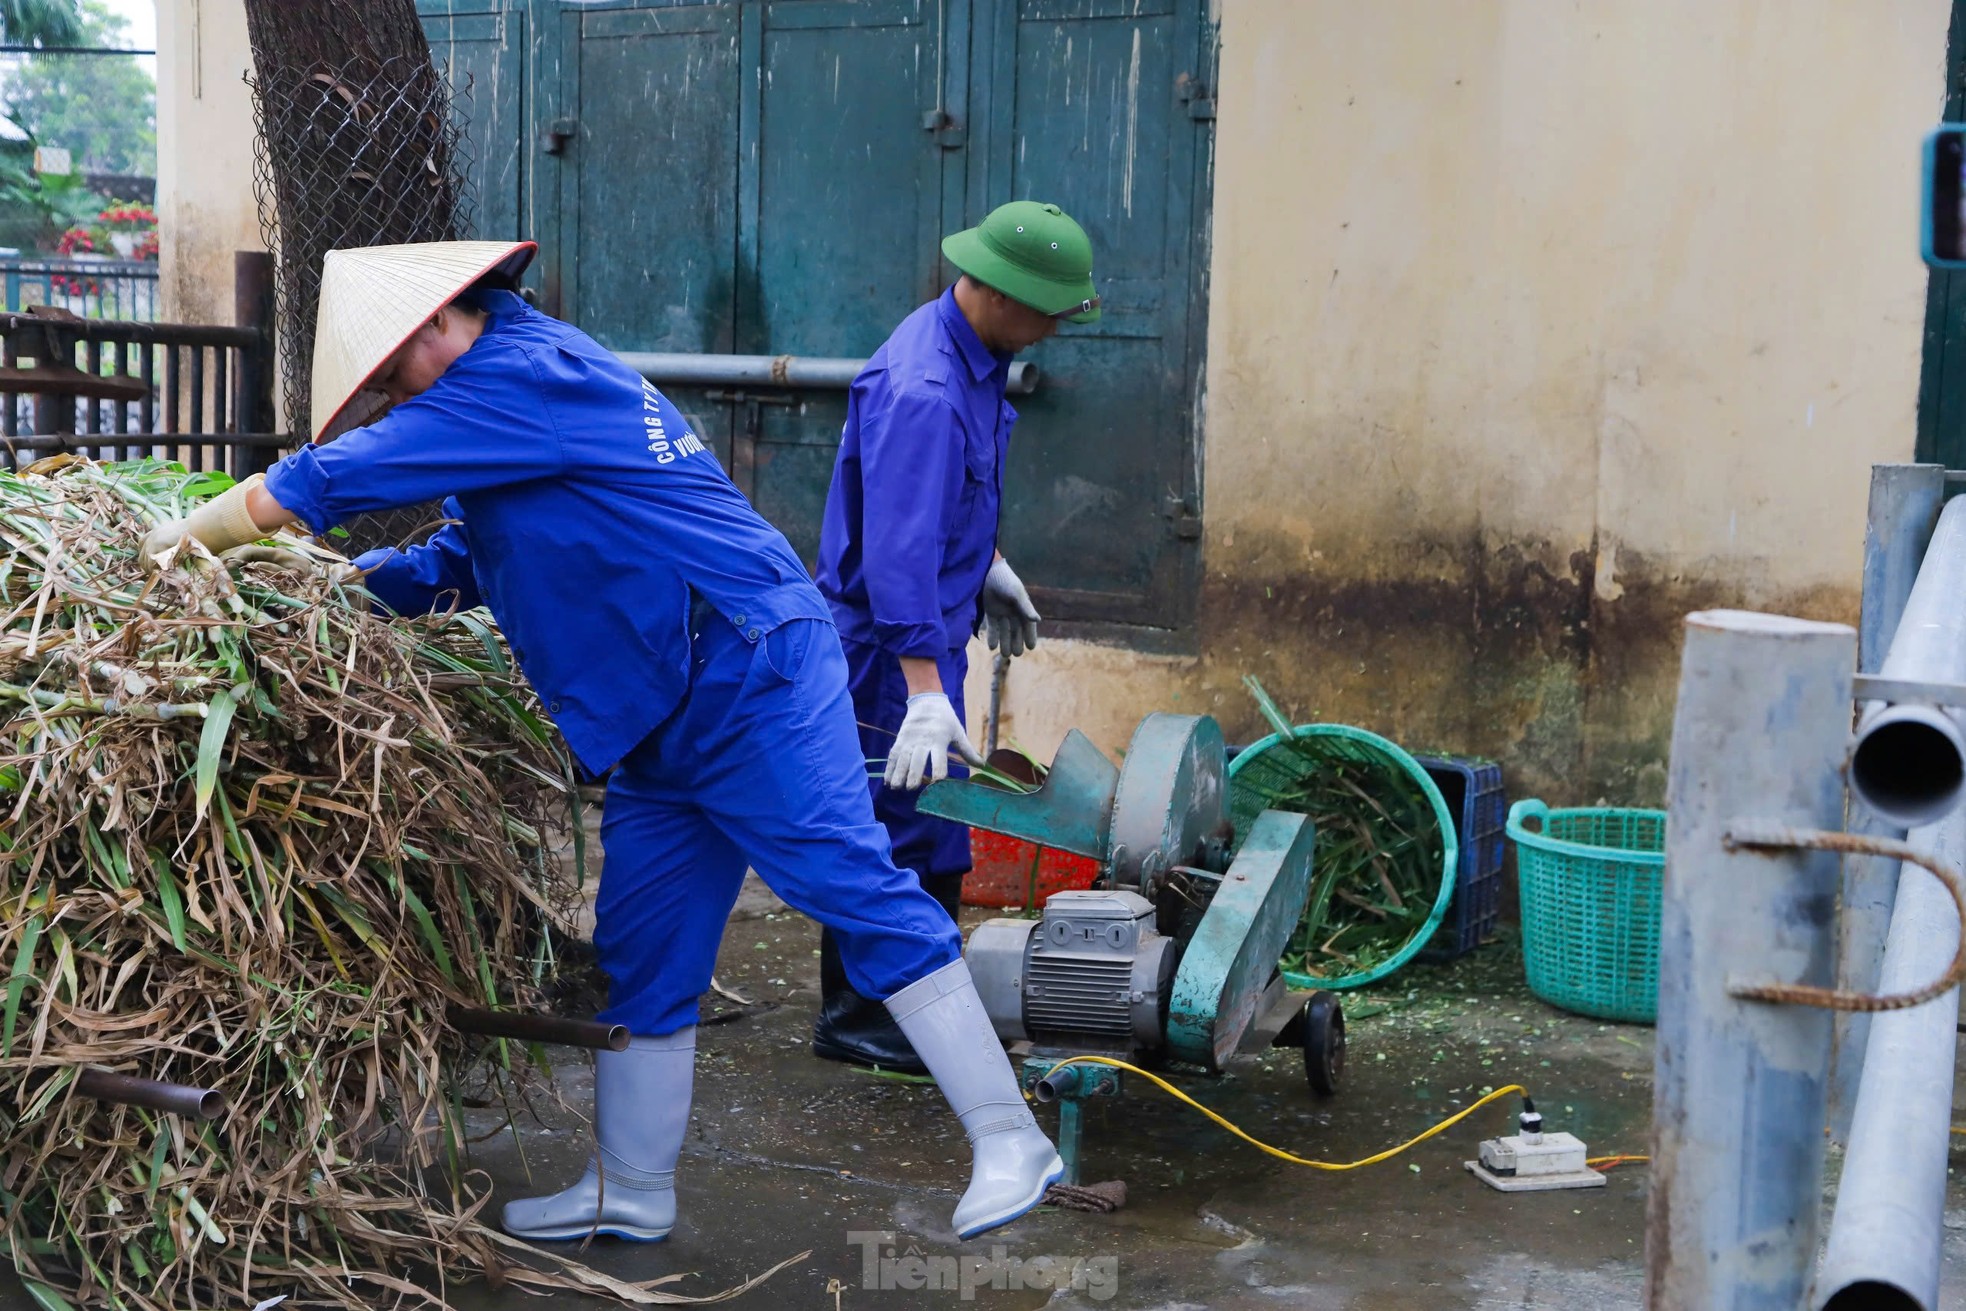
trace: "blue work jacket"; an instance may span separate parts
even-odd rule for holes
[[[534,310],[511,293],[491,292],[477,298],[490,317],[481,336],[427,391],[395,407],[378,422],[286,457],[266,476],[267,492],[320,534],[350,516],[450,497],[445,510],[458,520],[420,548],[364,555],[372,592],[402,614],[483,603],[492,611],[523,670],[583,765],[598,772],[622,757],[670,714],[687,690],[691,588],[752,643],[787,621],[831,615],[786,539],[754,510],[666,397],[584,333]]]
[[[820,536],[817,578],[842,637],[907,657],[937,658],[965,644],[976,628],[982,586],[996,549],[1004,461],[1016,411],[1004,400],[1010,357],[985,348],[963,315],[951,290],[912,313],[871,358],[853,384]]]

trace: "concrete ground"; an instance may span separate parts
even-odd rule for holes
[[[983,1307],[1342,1308],[1633,1307],[1640,1297],[1646,1175],[1642,1165],[1616,1169],[1603,1190],[1507,1197],[1478,1186],[1461,1166],[1480,1138],[1511,1131],[1514,1098],[1383,1165],[1336,1175],[1272,1160],[1146,1086],[1089,1114],[1087,1179],[1124,1179],[1130,1203],[1112,1215],[1040,1211],[984,1240],[958,1245],[947,1223],[968,1162],[964,1138],[934,1088],[853,1072],[812,1058],[805,1047],[817,991],[816,929],[757,890],[732,919],[720,956],[719,981],[758,1003],[744,1008],[714,996],[700,1038],[698,1095],[679,1177],[683,1222],[666,1245],[644,1248],[597,1242],[590,1262],[624,1279],[687,1274],[671,1292],[718,1292],[806,1250],[811,1254],[730,1305],[753,1307],[960,1306],[962,1289],[924,1287],[910,1257],[993,1257],[970,1296]],[[1535,1002],[1520,982],[1519,956],[1501,945],[1444,968],[1411,970],[1396,988],[1349,999],[1351,1062],[1345,1087],[1329,1102],[1310,1097],[1299,1053],[1278,1051],[1219,1080],[1184,1075],[1175,1081],[1259,1138],[1316,1159],[1351,1161],[1412,1136],[1497,1085],[1527,1083],[1551,1124],[1584,1136],[1594,1154],[1645,1150],[1652,1032],[1569,1017]],[[574,1118],[557,1112],[525,1132],[525,1157],[538,1184],[556,1186],[577,1174],[590,1149]],[[483,1144],[475,1163],[492,1173],[501,1200],[527,1187],[510,1136]],[[575,1058],[558,1069],[567,1101],[584,1110],[592,1087],[587,1063]],[[522,1295],[473,1290],[457,1300],[471,1310],[530,1305]]]
[[[1136,1308],[1160,1311],[1519,1308],[1632,1308],[1641,1300],[1646,1174],[1644,1165],[1618,1167],[1601,1190],[1507,1197],[1478,1185],[1461,1167],[1481,1138],[1511,1131],[1515,1099],[1498,1103],[1391,1161],[1350,1173],[1324,1173],[1273,1160],[1144,1085],[1088,1114],[1087,1180],[1125,1180],[1129,1204],[1111,1215],[1043,1209],[979,1241],[956,1243],[947,1220],[967,1171],[968,1145],[934,1087],[872,1076],[813,1059],[806,1042],[817,993],[817,930],[752,882],[725,934],[718,980],[755,1004],[706,997],[693,1121],[678,1177],[683,1219],[668,1243],[645,1246],[596,1241],[585,1259],[623,1280],[678,1279],[663,1291],[701,1296],[731,1288],[793,1257],[786,1270],[727,1304],[739,1308]],[[1593,1155],[1646,1150],[1653,1031],[1564,1015],[1528,995],[1515,946],[1503,942],[1444,967],[1413,967],[1387,988],[1347,998],[1351,1058],[1344,1088],[1328,1102],[1309,1096],[1300,1054],[1278,1050],[1217,1080],[1182,1074],[1174,1081],[1258,1138],[1318,1160],[1351,1161],[1411,1137],[1497,1085],[1527,1083],[1551,1126],[1583,1136]],[[555,1066],[564,1109],[540,1098],[541,1120],[521,1123],[523,1152],[508,1132],[473,1149],[496,1189],[489,1215],[507,1198],[571,1182],[591,1151],[580,1115],[591,1105],[591,1065],[574,1053]],[[1952,1188],[1943,1306],[1966,1308],[1966,1180]],[[451,1286],[458,1311],[504,1311],[541,1305],[525,1292]],[[16,1288],[0,1292],[0,1311],[33,1306]],[[948,1288],[928,1284],[939,1257],[951,1272]],[[975,1258],[966,1295],[956,1258]],[[493,1132],[500,1117],[484,1112],[475,1131]],[[604,1305],[564,1294],[553,1305]],[[1040,1121],[1055,1131],[1055,1110],[1040,1108]]]

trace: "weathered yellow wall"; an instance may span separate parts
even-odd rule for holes
[[[233,322],[233,254],[239,250],[263,250],[252,188],[254,131],[250,95],[243,79],[251,67],[243,0],[157,0],[158,18],[160,271],[164,316],[172,321],[226,323]]]
[[[1479,751],[1505,760],[1514,786],[1564,800],[1660,795],[1682,613],[1715,602],[1853,619],[1869,463],[1911,456],[1926,275],[1915,252],[1918,142],[1941,109],[1948,0],[1223,0],[1207,394],[1203,626],[1198,659],[1147,658],[1070,642],[1049,643],[1013,671],[1006,731],[1043,753],[1074,723],[1116,748],[1146,709],[1213,709],[1235,738],[1261,730],[1238,678],[1254,672],[1297,714],[1367,724],[1414,746]],[[988,683],[980,670],[970,688],[979,721]]]

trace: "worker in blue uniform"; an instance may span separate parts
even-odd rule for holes
[[[982,622],[991,647],[1015,657],[1035,645],[1039,615],[1018,575],[996,549],[1006,452],[1016,411],[1004,400],[1012,356],[1053,334],[1060,322],[1089,323],[1100,314],[1092,279],[1092,246],[1082,228],[1056,206],[1021,200],[997,208],[978,225],[944,239],[943,253],[962,275],[939,298],[914,310],[872,357],[854,382],[822,525],[817,580],[839,629],[866,756],[886,761],[883,775],[870,781],[875,813],[888,832],[896,865],[912,872],[953,923],[971,856],[966,828],[917,811],[918,788],[978,760],[963,726],[967,642]],[[813,1032],[812,1051],[823,1058],[916,1072],[926,1067],[883,1005],[856,989],[834,933],[823,931],[821,947],[821,1001]]]
[[[142,555],[155,568],[178,568],[181,554],[236,550],[297,519],[319,534],[351,515],[445,498],[452,521],[421,547],[360,557],[376,601],[404,614],[484,604],[578,760],[595,772],[610,766],[595,943],[611,989],[601,1020],[630,1028],[630,1048],[596,1057],[596,1157],[568,1190],[506,1205],[506,1230],[531,1239],[664,1239],[675,1221],[674,1173],[689,1114],[698,1006],[747,863],[788,903],[828,927],[855,989],[883,1001],[935,1077],[974,1145],[971,1180],[955,1210],[954,1229],[964,1238],[1007,1222],[1036,1205],[1063,1165],[1031,1113],[972,984],[949,918],[891,858],[887,836],[872,814],[845,664],[829,610],[786,540],[755,512],[669,401],[590,337],[527,306],[512,290],[533,244],[464,241],[330,252],[324,265],[312,384],[316,439],[365,390],[395,402],[380,420],[300,451],[146,536]]]

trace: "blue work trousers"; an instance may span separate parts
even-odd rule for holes
[[[786,903],[833,930],[850,983],[862,995],[879,1000],[959,958],[957,928],[911,873],[893,863],[887,832],[874,819],[844,657],[834,628],[818,620],[791,620],[753,641],[712,613],[692,639],[690,688],[678,709],[620,762],[610,779],[602,829],[605,857],[596,907],[595,945],[612,987],[602,1022],[624,1024],[636,1035],[663,1035],[698,1022],[698,998],[709,984],[723,932],[748,864]]]
[[[972,866],[967,827],[916,810],[919,793],[888,788],[878,772],[871,771],[870,786],[875,816],[888,832],[895,863],[927,877],[966,874]],[[908,692],[898,657],[873,644],[841,639],[848,670],[848,684],[859,725],[863,751],[869,760],[884,760],[890,752],[907,710]],[[937,661],[939,676],[958,720],[966,723],[963,697],[968,655],[963,648],[952,648]],[[967,777],[968,769],[952,751],[950,758],[950,777]]]

